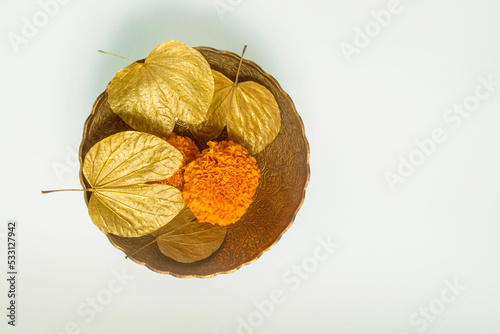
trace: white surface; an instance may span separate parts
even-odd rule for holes
[[[388,8],[389,1],[305,1],[220,0],[234,7],[220,19],[211,0],[183,1],[147,0],[69,1],[16,53],[8,38],[9,33],[21,34],[24,17],[30,19],[42,9],[36,0],[4,2],[1,14],[2,100],[0,233],[4,233],[8,218],[19,220],[19,271],[18,328],[10,328],[2,311],[1,333],[326,333],[360,334],[389,333],[474,333],[491,334],[500,332],[499,236],[500,164],[500,86],[456,129],[442,118],[447,109],[473,95],[481,77],[500,81],[500,3],[495,0],[401,1],[399,13],[393,15],[390,23],[348,62],[340,47],[343,42],[353,44],[357,27],[363,29],[374,20],[370,13]],[[181,279],[160,275],[125,259],[90,222],[81,193],[40,194],[41,189],[79,187],[78,172],[70,153],[78,150],[84,122],[94,101],[117,70],[128,63],[96,52],[101,49],[135,59],[145,57],[156,44],[174,38],[192,46],[205,45],[240,53],[244,43],[249,45],[246,56],[276,78],[293,99],[303,119],[311,149],[311,179],[304,204],[293,226],[273,249],[251,265],[230,274],[208,279]],[[397,171],[400,155],[407,159],[417,148],[414,141],[429,138],[434,129],[442,128],[448,139],[392,192],[383,174]],[[317,239],[329,237],[340,245],[336,251],[313,269]],[[281,296],[271,311],[259,311],[255,305],[281,291]],[[108,303],[92,318],[87,302],[98,295]],[[123,289],[113,280],[113,270],[134,276]],[[290,271],[292,267],[305,265],[312,271],[304,280]],[[6,307],[6,280],[0,282],[0,304]],[[444,281],[466,286],[454,296]],[[68,171],[59,178],[53,169],[54,164],[65,165]],[[1,259],[5,259],[6,239],[0,235]],[[105,291],[110,283],[120,291],[112,295]],[[433,307],[428,320],[420,313]],[[251,323],[244,328],[238,318]]]

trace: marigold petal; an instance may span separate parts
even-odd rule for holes
[[[213,224],[224,225],[233,224],[241,218],[253,201],[254,195],[259,182],[260,172],[256,161],[244,147],[231,141],[224,141],[220,142],[207,142],[208,147],[191,163],[184,169],[184,181],[183,200],[200,222],[208,222]]]
[[[191,138],[179,136],[172,132],[168,137],[163,139],[176,148],[182,153],[183,157],[183,161],[180,167],[175,174],[166,179],[159,181],[160,183],[173,186],[182,191],[184,187],[184,176],[183,176],[185,167],[191,162],[196,159],[197,156],[200,152],[198,148]]]

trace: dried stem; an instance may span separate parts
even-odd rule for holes
[[[97,51],[108,55],[109,55],[117,57],[122,59],[127,60],[133,63],[136,61],[134,61],[129,59],[115,54],[107,52],[100,50]]]
[[[67,189],[49,190],[42,190],[41,193],[44,194],[56,192],[73,191],[93,191],[93,189],[91,188],[87,189]]]
[[[135,251],[131,254],[126,256],[125,258],[127,259],[134,255],[141,250],[147,247],[157,241],[156,237],[154,240],[147,244],[141,247]]]
[[[237,71],[235,82],[235,88],[238,84],[238,80],[241,66],[242,65],[243,57],[245,53],[247,46],[248,45],[244,45],[244,46],[240,60]]]

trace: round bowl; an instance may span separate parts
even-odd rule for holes
[[[254,81],[266,87],[275,97],[281,111],[281,130],[273,142],[262,151],[254,156],[261,170],[261,177],[253,202],[243,217],[236,223],[228,226],[226,237],[219,249],[208,258],[192,263],[180,263],[162,254],[155,243],[132,255],[130,259],[156,272],[184,278],[193,277],[205,278],[224,273],[231,273],[245,265],[252,263],[265,252],[274,246],[291,225],[304,200],[305,190],[309,180],[309,149],[302,121],[290,97],[282,89],[277,81],[254,63],[244,59],[240,70],[239,81]],[[96,100],[90,114],[85,123],[79,154],[81,167],[86,154],[94,144],[115,133],[132,129],[122,121],[120,117],[113,113],[107,101],[107,94],[105,90]],[[195,48],[205,57],[212,69],[219,71],[232,80],[235,79],[240,57],[232,52],[218,50],[208,47]],[[126,254],[131,254],[155,238],[151,235],[135,238],[128,238],[107,234],[109,241]],[[184,136],[193,137],[182,122],[177,122],[174,132]],[[80,167],[80,180],[84,188],[89,187]],[[88,205],[91,193],[86,191],[85,200]],[[204,144],[198,142],[199,147]]]

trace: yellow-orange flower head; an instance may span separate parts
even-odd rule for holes
[[[207,142],[209,147],[185,168],[183,197],[184,201],[199,221],[222,225],[233,224],[241,218],[252,202],[260,177],[260,171],[255,160],[244,147],[231,141],[224,141],[220,142]]]
[[[170,177],[164,180],[159,181],[160,183],[173,186],[182,191],[184,187],[184,180],[183,176],[185,167],[191,162],[196,159],[197,156],[200,152],[198,148],[191,138],[179,136],[173,133],[166,138],[162,138],[181,152],[183,156],[183,160],[181,165],[177,172]]]

